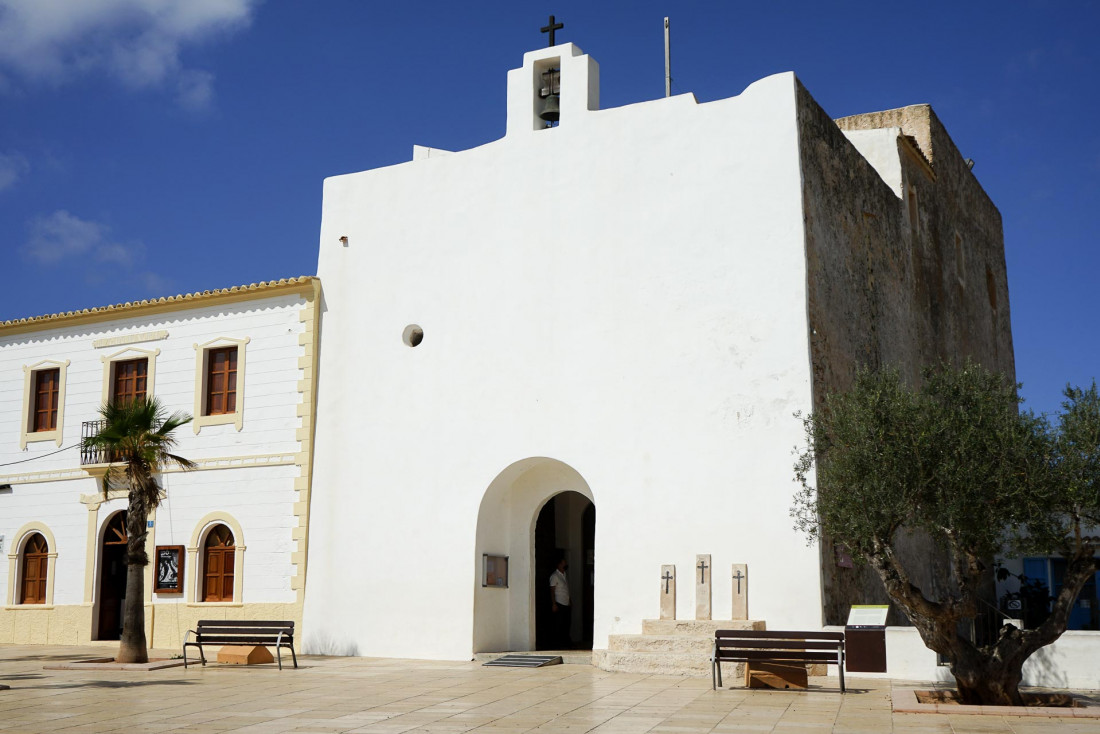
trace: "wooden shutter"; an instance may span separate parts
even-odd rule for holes
[[[32,425],[33,432],[55,430],[57,426],[57,417],[59,394],[60,368],[35,371]]]
[[[114,380],[112,398],[113,402],[123,405],[146,397],[147,374],[148,360],[144,358],[127,360],[114,363]]]
[[[209,350],[207,357],[207,384],[206,415],[226,414],[235,412],[237,371],[237,347],[227,347]]]

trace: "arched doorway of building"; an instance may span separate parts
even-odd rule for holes
[[[100,556],[98,588],[98,609],[97,640],[118,640],[122,629],[123,609],[125,600],[127,571],[126,560],[127,535],[126,526],[127,511],[119,511],[110,517],[105,526],[100,545]]]
[[[572,598],[570,647],[591,647],[594,612],[595,516],[593,492],[580,474],[565,463],[545,457],[533,457],[516,462],[497,475],[486,490],[479,509],[475,548],[473,652],[500,652],[545,649],[552,643],[543,630],[551,605],[549,581],[559,553],[564,553],[569,565],[567,576]]]
[[[536,650],[592,649],[593,621],[595,507],[591,500],[576,491],[565,491],[551,497],[539,512],[535,527],[535,584]],[[550,579],[562,558],[566,563],[565,575],[570,597],[570,615],[568,635],[565,640],[555,627]]]

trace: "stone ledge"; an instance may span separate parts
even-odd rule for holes
[[[660,620],[648,619],[642,621],[642,633],[649,635],[674,635],[707,636],[712,638],[717,630],[729,629],[734,630],[766,630],[766,623],[762,620]]]
[[[893,688],[891,695],[892,712],[897,713],[932,713],[962,715],[976,715],[1040,717],[1078,718],[1100,719],[1100,705],[1088,699],[1071,694],[1075,702],[1075,707],[1005,706],[993,706],[967,705],[951,703],[920,703],[916,695],[918,688]]]

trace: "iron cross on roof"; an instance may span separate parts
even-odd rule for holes
[[[548,25],[544,26],[540,29],[542,33],[548,33],[548,47],[556,46],[555,31],[563,28],[564,27],[563,23],[555,23],[555,15],[550,15]]]

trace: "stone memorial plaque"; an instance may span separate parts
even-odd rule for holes
[[[747,564],[732,564],[732,610],[731,619],[738,620],[748,620],[748,587]]]
[[[695,570],[696,600],[696,612],[695,619],[700,620],[710,620],[712,616],[712,577],[711,558],[710,554],[697,555]]]
[[[660,619],[665,620],[674,620],[676,617],[676,588],[675,565],[661,565]]]

